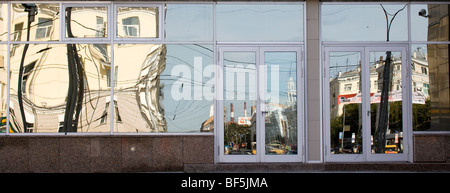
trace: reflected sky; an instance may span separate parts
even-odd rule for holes
[[[245,41],[249,42],[256,41],[303,41],[303,5],[283,5],[279,4],[271,5],[250,5],[240,4],[236,5],[220,4],[217,7],[217,35],[218,41]]]
[[[372,5],[323,5],[321,11],[322,15],[322,41],[386,41],[387,35],[386,18],[382,7],[376,3]],[[408,41],[407,10],[406,8],[398,13],[392,23],[390,31],[390,41]],[[383,5],[387,12],[389,21],[397,11],[402,9],[405,5]]]
[[[165,29],[165,35],[166,41],[213,41],[213,5],[191,4],[166,4]]]

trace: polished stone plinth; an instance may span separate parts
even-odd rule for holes
[[[90,173],[147,172],[182,171],[184,164],[206,164],[214,162],[213,153],[214,139],[213,135],[148,135],[138,136],[126,135],[124,136],[0,136],[0,173],[7,173]]]

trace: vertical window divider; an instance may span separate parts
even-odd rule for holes
[[[10,36],[11,32],[10,30],[11,26],[11,4],[9,1],[7,4],[8,8],[7,25],[8,29],[7,30],[7,55],[6,64],[7,68],[6,73],[7,71],[7,76],[6,95],[6,131],[6,135],[9,135],[10,121],[10,96],[10,51],[11,40]]]
[[[115,117],[114,110],[115,105],[114,100],[114,86],[115,88],[114,82],[118,80],[115,80],[117,77],[114,76],[115,72],[114,55],[114,39],[116,35],[117,30],[113,30],[117,24],[116,17],[117,12],[111,2],[110,8],[111,6],[113,10],[109,10],[109,19],[110,23],[108,26],[110,33],[108,34],[113,36],[109,38],[110,42],[109,41],[110,47],[110,59],[111,65],[110,63],[111,68],[110,73],[110,95],[111,99],[110,106],[110,134],[113,135],[114,133],[114,119]]]

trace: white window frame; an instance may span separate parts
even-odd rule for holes
[[[402,154],[373,154],[371,150],[370,103],[368,98],[370,91],[369,69],[363,64],[368,64],[370,59],[369,53],[376,51],[383,52],[388,49],[396,52],[401,50],[402,56],[402,67],[409,66],[409,59],[403,56],[408,54],[408,44],[400,44],[381,43],[373,44],[367,43],[365,44],[359,44],[351,45],[347,44],[337,45],[324,45],[324,50],[322,63],[324,69],[324,73],[322,81],[323,97],[322,95],[323,111],[324,146],[325,144],[324,152],[325,162],[361,162],[374,161],[378,162],[393,161],[411,161],[412,148],[412,123],[411,119],[412,115],[411,86],[410,73],[409,68],[402,68],[401,74],[402,80],[402,99],[403,103],[402,108],[403,113],[402,116],[403,126],[402,130],[403,134],[403,148],[404,150]],[[330,114],[330,97],[329,78],[329,52],[340,52],[338,51],[351,52],[359,52],[361,55],[361,60],[362,64],[361,69],[362,74],[361,79],[363,84],[361,90],[362,95],[367,96],[362,99],[361,113],[362,131],[363,142],[362,143],[362,153],[358,154],[331,154]]]
[[[215,129],[218,142],[218,162],[224,163],[235,162],[260,163],[279,162],[305,162],[306,158],[305,147],[307,143],[305,135],[306,119],[305,117],[306,107],[305,99],[306,95],[305,89],[306,79],[305,74],[304,45],[290,45],[279,44],[275,45],[253,44],[227,45],[218,45],[218,61],[219,67],[222,71],[218,73],[223,73],[223,53],[226,52],[255,52],[256,82],[255,88],[257,92],[257,96],[255,100],[258,105],[256,107],[256,135],[257,151],[256,155],[231,155],[225,154],[224,145],[224,110],[223,112],[224,104],[224,75],[220,74],[215,77],[221,77],[216,81],[220,82],[216,86],[218,92],[216,96],[218,98],[216,108],[216,125]],[[266,88],[265,85],[265,74],[264,72],[265,60],[264,52],[297,52],[297,64],[296,74],[297,118],[297,155],[267,155],[264,148],[265,142],[265,127],[264,118],[260,112],[265,111],[265,96],[264,92]]]

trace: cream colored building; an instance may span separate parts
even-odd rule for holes
[[[110,117],[109,108],[114,103],[115,115],[115,132],[160,132],[166,130],[162,109],[159,105],[158,97],[149,97],[149,92],[159,88],[159,82],[156,78],[164,69],[165,46],[146,44],[135,46],[131,46],[124,44],[116,44],[116,54],[129,57],[116,57],[114,72],[115,79],[111,82],[111,67],[110,46],[103,44],[75,44],[77,53],[81,60],[85,76],[85,92],[83,98],[83,106],[80,117],[78,132],[110,132]],[[69,82],[66,44],[31,44],[26,52],[26,57],[24,62],[23,97],[26,120],[33,132],[43,132],[56,133],[64,120],[64,115],[68,92]],[[71,13],[71,28],[75,37],[90,38],[97,38],[106,37],[108,29],[107,12],[105,7],[73,7]],[[138,21],[151,21],[155,22],[158,15],[154,8],[118,8],[118,26],[117,37],[123,38],[136,37],[155,37],[159,30],[147,28],[154,25],[142,25]],[[54,3],[47,6],[40,6],[30,29],[30,41],[46,41],[59,40],[59,6]],[[17,94],[19,69],[24,48],[24,44],[13,44],[11,55],[10,96],[11,118],[13,127],[21,129],[22,125]],[[12,7],[13,12],[11,26],[15,26],[13,34],[11,38],[15,41],[26,41],[28,14],[23,12],[23,6],[14,3]],[[114,84],[115,95],[112,103],[110,93],[111,84]],[[154,92],[154,96],[159,96],[158,92]]]

